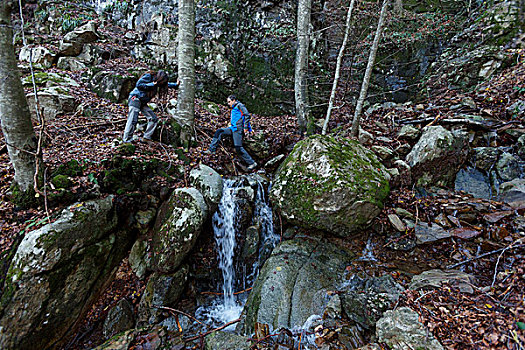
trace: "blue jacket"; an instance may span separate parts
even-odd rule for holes
[[[233,132],[238,131],[242,132],[244,128],[246,122],[246,129],[251,132],[252,130],[250,123],[251,116],[247,109],[241,102],[237,101],[233,107],[231,113],[230,128]]]
[[[146,73],[138,80],[135,87],[132,91],[129,96],[130,98],[134,96],[139,99],[142,105],[144,105],[150,102],[152,98],[156,95],[157,91],[157,86],[153,83],[154,79],[153,75],[149,73]],[[177,83],[172,83],[168,82],[168,88],[175,88],[179,87]]]

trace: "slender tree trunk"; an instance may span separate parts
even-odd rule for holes
[[[187,150],[189,148],[194,131],[194,115],[195,93],[195,42],[195,4],[194,0],[178,0],[179,12],[179,21],[178,44],[177,54],[178,58],[178,76],[180,83],[177,104],[177,114],[182,127],[180,137],[183,145]]]
[[[0,119],[5,140],[7,144],[8,153],[15,172],[14,180],[21,190],[25,192],[33,187],[36,168],[35,155],[37,148],[36,136],[33,128],[27,100],[21,82],[13,45],[13,32],[10,19],[13,2],[9,0],[0,0]]]
[[[308,86],[307,82],[308,64],[309,42],[309,32],[311,12],[311,0],[299,0],[297,14],[297,47],[295,65],[295,98],[296,112],[299,130],[302,134],[306,129],[309,111],[308,108]]]
[[[347,14],[345,32],[343,40],[337,59],[335,74],[327,112],[322,131],[322,134],[325,135],[327,131],[328,124],[333,106],[334,101],[338,83],[340,75],[340,70],[342,62],[344,56],[344,52],[347,44],[350,28],[350,22],[353,9],[355,4],[355,0],[351,0],[351,2]]]
[[[354,115],[351,132],[353,137],[358,137],[360,120],[360,117],[365,99],[367,94],[368,89],[373,66],[374,65],[379,43],[382,33],[384,20],[385,20],[387,10],[390,0],[384,0],[382,7],[378,24],[376,32],[373,43],[371,49],[367,66],[363,80],[361,89],[359,97],[357,103]]]

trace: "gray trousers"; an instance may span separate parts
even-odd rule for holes
[[[232,136],[233,138],[235,149],[240,158],[247,164],[250,165],[255,162],[252,158],[242,146],[242,132],[237,131],[233,131],[229,128],[221,128],[216,131],[212,141],[209,148],[211,151],[215,152],[222,137],[226,135],[227,136]]]
[[[123,138],[123,142],[131,142],[132,140],[134,131],[138,122],[138,116],[140,111],[144,114],[147,119],[147,124],[146,129],[143,136],[146,139],[151,139],[156,127],[158,123],[158,119],[154,112],[146,105],[139,107],[140,103],[138,105],[135,101],[131,102],[131,100],[129,104],[129,109],[127,122],[125,128]]]

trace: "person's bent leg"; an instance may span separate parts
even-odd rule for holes
[[[209,151],[211,152],[215,152],[217,149],[219,143],[224,135],[232,134],[231,133],[231,129],[227,128],[220,128],[222,129],[218,129],[215,133],[211,143],[209,147]]]
[[[235,146],[236,151],[237,153],[244,162],[249,166],[255,163],[255,162],[253,159],[242,146]]]
[[[144,134],[144,139],[146,139],[151,140],[154,132],[158,123],[158,119],[154,112],[147,106],[144,106],[141,110],[144,114],[146,117],[148,122]]]
[[[134,106],[129,106],[128,118],[126,124],[123,136],[123,142],[131,142],[138,120],[139,111],[140,109]]]

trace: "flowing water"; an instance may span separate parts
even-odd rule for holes
[[[238,218],[239,210],[236,198],[239,188],[243,185],[243,181],[228,179],[224,181],[223,194],[217,210],[212,219],[212,223],[217,250],[219,268],[222,274],[222,295],[214,299],[211,304],[201,306],[195,314],[212,326],[218,326],[236,319],[240,316],[246,299],[244,295],[235,295],[235,290],[240,288],[245,289],[251,286],[257,275],[261,264],[262,256],[271,251],[279,241],[279,237],[274,234],[272,211],[266,198],[264,186],[258,180],[255,200],[254,217],[251,224],[259,223],[261,230],[260,235],[259,256],[258,261],[249,267],[237,261],[234,255],[237,243],[236,238],[239,228]]]

